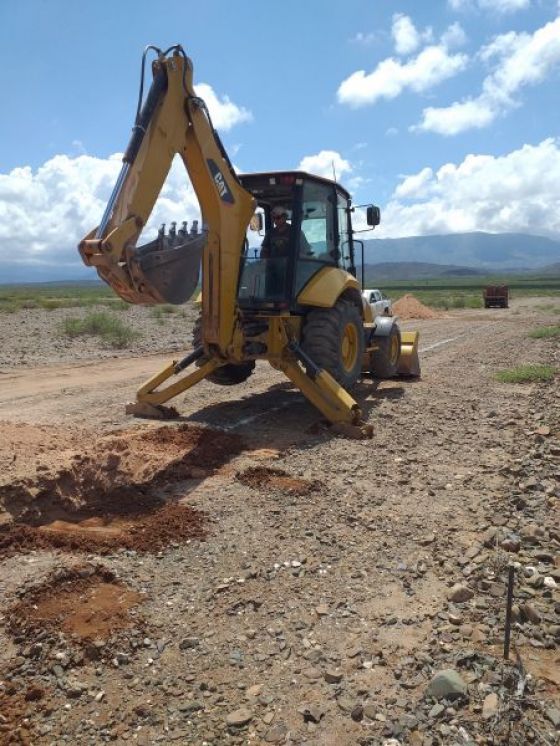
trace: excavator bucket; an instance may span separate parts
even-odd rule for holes
[[[180,242],[171,242],[161,235],[155,240],[142,246],[126,250],[126,261],[135,286],[143,292],[147,292],[158,303],[180,304],[186,302],[193,294],[199,282],[201,259],[206,239],[205,232],[191,236],[187,235],[180,238]]]
[[[418,351],[419,332],[407,331],[409,332],[401,332],[401,348],[399,362],[397,372],[400,377],[420,377],[420,365]]]

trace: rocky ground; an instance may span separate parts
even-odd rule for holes
[[[123,311],[110,311],[106,307],[60,308],[45,310],[32,308],[20,310],[16,313],[5,314],[0,317],[0,375],[13,369],[90,360],[129,357],[132,351],[140,355],[178,351],[182,352],[191,345],[190,331],[199,312],[195,304],[187,304],[173,313],[164,312],[157,308],[123,305]],[[100,343],[94,337],[84,336],[70,338],[63,333],[63,322],[68,319],[82,319],[93,312],[109,313],[128,326],[137,336],[128,348],[120,350]]]
[[[421,331],[422,380],[360,384],[357,397],[374,431],[373,440],[355,441],[334,436],[315,410],[278,374],[261,364],[250,381],[233,389],[203,383],[175,403],[182,416],[174,423],[133,422],[122,413],[140,382],[158,369],[181,335],[189,338],[190,313],[169,337],[147,314],[137,320],[156,340],[143,357],[128,349],[104,360],[94,341],[82,343],[72,363],[72,343],[56,352],[54,312],[25,311],[11,316],[12,337],[2,323],[4,352],[0,388],[0,744],[74,744],[123,743],[367,745],[555,744],[560,735],[560,442],[558,382],[524,385],[498,384],[494,372],[524,362],[560,364],[557,340],[528,338],[534,327],[558,322],[548,300],[515,301],[509,310],[456,311],[443,317],[404,323]],[[509,661],[503,659],[507,580],[512,566],[514,590]],[[30,313],[43,314],[36,337],[24,334]]]

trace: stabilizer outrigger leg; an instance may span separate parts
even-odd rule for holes
[[[183,392],[193,386],[212,372],[222,364],[219,359],[211,358],[185,376],[173,383],[161,389],[157,389],[163,382],[180,373],[187,367],[201,358],[204,353],[203,347],[199,347],[180,361],[173,361],[147,381],[137,392],[136,401],[126,406],[126,413],[141,417],[152,417],[158,419],[169,419],[178,415],[173,408],[163,407],[163,403]]]
[[[337,432],[348,437],[357,438],[371,438],[373,434],[373,427],[362,420],[362,413],[358,404],[350,395],[326,370],[319,368],[295,341],[291,341],[287,346],[295,359],[282,358],[278,365],[289,379],[299,388],[306,397],[333,425],[333,429]]]

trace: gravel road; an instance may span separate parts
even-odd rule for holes
[[[558,339],[529,339],[530,329],[558,322],[559,300],[523,299],[506,310],[453,311],[443,318],[404,322],[402,327],[421,330],[421,380],[359,384],[357,397],[375,433],[372,440],[355,441],[333,436],[320,416],[280,374],[259,363],[253,377],[235,389],[203,383],[174,402],[181,415],[174,423],[132,421],[123,411],[140,383],[186,349],[194,312],[170,321],[162,332],[153,318],[134,309],[136,323],[144,332],[142,348],[109,353],[91,341],[54,347],[59,312],[23,311],[11,316],[11,333],[3,323],[0,390],[0,744],[305,744],[309,746],[558,743],[560,730],[560,399],[557,383],[499,384],[494,372],[523,363],[560,364]],[[507,567],[515,567],[510,661],[503,660]]]

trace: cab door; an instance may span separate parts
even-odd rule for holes
[[[294,297],[296,298],[310,280],[323,268],[328,266],[337,267],[340,257],[339,244],[336,226],[336,194],[333,186],[308,180],[304,182],[302,193],[300,229],[299,234],[296,238],[296,266],[294,286]]]

